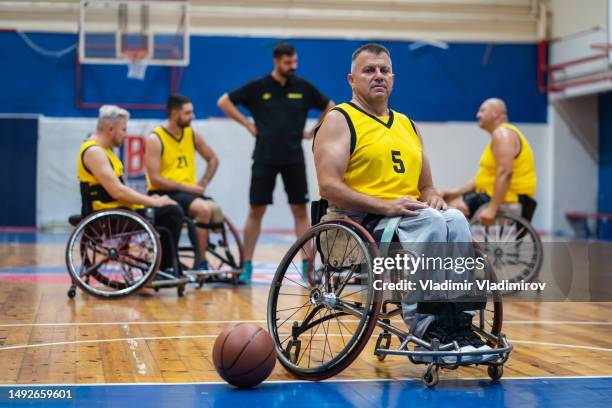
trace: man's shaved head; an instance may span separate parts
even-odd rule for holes
[[[487,104],[494,110],[498,113],[501,114],[507,114],[506,104],[505,103],[502,99],[496,98],[490,98],[486,100],[483,104]]]
[[[497,98],[489,98],[482,103],[477,114],[477,118],[479,122],[479,126],[487,131],[491,131],[497,127],[501,123],[507,122],[508,120],[507,110],[505,102],[501,99]]]

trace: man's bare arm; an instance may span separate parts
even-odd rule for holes
[[[219,164],[219,160],[215,153],[205,141],[204,137],[200,134],[198,132],[194,132],[195,144],[196,149],[198,152],[206,162],[207,164],[205,172],[201,178],[198,183],[201,187],[206,188],[214,176],[217,170]]]
[[[512,130],[505,128],[498,128],[492,135],[491,149],[496,162],[496,174],[493,193],[490,204],[491,209],[497,211],[499,207],[502,203],[510,185],[512,174],[512,163],[518,151],[518,136]]]
[[[225,93],[217,100],[217,105],[227,117],[229,117],[243,126],[255,137],[257,134],[257,130],[254,124],[240,112],[234,103],[232,102],[227,93]]]
[[[146,138],[145,153],[145,165],[148,177],[151,183],[156,190],[167,191],[183,191],[193,194],[200,195],[203,191],[201,187],[191,186],[185,184],[177,183],[161,176],[161,165],[162,145],[160,140],[155,134],[151,134]]]
[[[120,182],[119,178],[115,174],[106,154],[101,147],[94,146],[87,149],[83,157],[83,160],[86,166],[100,183],[105,190],[109,193],[114,200],[129,204],[141,204],[150,207],[157,207],[165,205],[176,204],[175,202],[166,196],[149,196],[139,193]]]
[[[332,111],[327,114],[318,132],[314,145],[314,156],[320,194],[334,206],[347,210],[392,216],[397,215],[416,215],[415,209],[424,208],[424,204],[415,202],[406,196],[396,200],[384,200],[355,191],[344,183],[343,179],[350,157],[350,131],[345,118],[340,112]]]

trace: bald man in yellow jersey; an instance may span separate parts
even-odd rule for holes
[[[414,123],[404,115],[387,108],[394,81],[390,52],[379,44],[367,44],[354,51],[348,82],[352,89],[352,101],[337,105],[326,116],[317,131],[313,148],[320,195],[329,202],[328,215],[348,216],[360,223],[369,214],[382,216],[375,229],[379,229],[391,217],[401,216],[397,232],[402,242],[423,243],[439,242],[446,243],[472,243],[468,222],[460,211],[449,209],[433,185],[428,158],[423,149],[422,140]],[[413,333],[429,341],[435,336],[444,343],[456,340],[463,351],[484,350],[488,348],[479,336],[471,330],[472,314],[463,311],[459,303],[452,304],[445,313],[424,312],[419,304],[419,311],[430,315],[417,314],[417,305],[404,302],[402,306],[405,318]]]
[[[478,171],[475,177],[463,185],[443,193],[443,197],[448,201],[450,206],[459,209],[468,217],[474,216],[479,207],[485,206],[478,214],[479,222],[484,225],[493,224],[498,210],[503,203],[516,203],[521,202],[523,197],[534,198],[536,190],[536,178],[534,157],[530,145],[519,129],[508,122],[508,117],[505,103],[501,99],[491,98],[483,102],[478,111],[477,116],[479,127],[487,131],[492,136],[481,157]]]
[[[161,268],[165,269],[174,265],[173,259],[164,255],[175,253],[169,246],[178,244],[183,216],[183,212],[174,200],[165,195],[158,195],[150,196],[139,193],[124,184],[123,179],[123,165],[119,158],[111,150],[121,146],[126,136],[127,124],[130,114],[125,110],[115,105],[105,105],[100,108],[96,131],[84,141],[80,148],[77,165],[77,175],[79,180],[82,199],[82,215],[84,216],[96,211],[115,208],[125,208],[144,213],[145,207],[154,207],[154,226],[166,226],[172,237],[161,236],[162,248],[162,255]]]
[[[190,125],[195,116],[193,105],[189,99],[182,95],[170,95],[167,102],[168,121],[166,125],[158,127],[148,137],[146,141],[145,158],[149,194],[166,194],[177,202],[182,207],[184,212],[200,223],[210,223],[212,215],[212,206],[209,200],[202,198],[205,190],[215,174],[219,161],[214,152],[205,141],[202,135],[193,129]],[[206,258],[208,235],[207,229],[198,228],[196,232],[198,240],[198,256],[192,268],[200,271],[208,269]],[[196,150],[207,163],[206,169],[201,179],[197,181],[196,174],[195,154]]]

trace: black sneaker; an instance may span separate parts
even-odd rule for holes
[[[454,329],[452,325],[444,319],[435,318],[437,319],[430,323],[421,337],[421,339],[431,344],[434,339],[438,339],[441,346],[450,343],[454,340],[449,334],[452,334]],[[419,362],[432,362],[434,357],[430,356],[414,357],[414,359]],[[414,351],[429,351],[429,350],[421,346],[417,346]],[[447,363],[451,363],[447,357],[443,357],[443,361]]]
[[[492,350],[472,328],[472,322],[473,314],[469,312],[460,312],[455,317],[455,331],[452,336],[459,346],[461,350],[466,352],[471,351],[481,351]],[[481,362],[490,360],[494,358],[496,354],[485,354],[483,355],[479,355],[465,356],[461,361],[470,362]]]

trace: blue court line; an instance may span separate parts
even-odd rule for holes
[[[12,243],[13,244],[66,244],[70,234],[67,232],[0,232],[0,244]],[[274,244],[289,245],[295,241],[295,237],[292,235],[272,233],[267,233],[263,232],[258,239],[258,245],[270,245]],[[181,243],[189,243],[185,235],[181,239]]]
[[[612,377],[539,378],[505,379],[495,383],[485,379],[474,379],[466,380],[456,379],[442,380],[434,389],[428,389],[418,380],[368,381],[333,381],[317,383],[309,382],[270,382],[250,390],[238,390],[228,385],[215,383],[189,384],[154,384],[138,385],[134,384],[118,385],[16,386],[6,385],[0,386],[0,408],[35,402],[41,405],[59,407],[127,407],[144,406],[148,408],[165,407],[235,407],[246,406],[306,408],[321,407],[426,407],[451,406],[496,407],[500,406],[513,407],[609,407],[612,399]],[[25,390],[35,389],[71,390],[72,400],[38,401],[9,399],[9,390]]]
[[[20,267],[4,268],[0,268],[0,274],[53,274],[51,275],[60,274],[66,274],[66,266],[33,266],[29,267]]]

